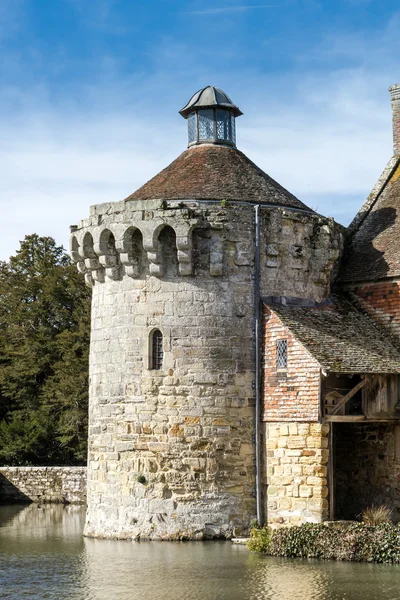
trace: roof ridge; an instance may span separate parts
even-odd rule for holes
[[[349,225],[347,229],[349,233],[354,234],[363,222],[373,208],[400,163],[400,156],[393,155],[388,162],[367,198]]]
[[[400,156],[392,156],[380,178],[369,196],[350,226],[350,233],[346,241],[343,258],[336,282],[356,284],[358,282],[376,281],[392,277],[397,277],[400,273],[400,256],[398,252],[398,240],[400,225],[399,215],[400,207]]]

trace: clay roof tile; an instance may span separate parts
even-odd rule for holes
[[[296,306],[286,306],[268,302],[267,307],[276,313],[282,322],[319,363],[327,371],[347,373],[398,373],[400,369],[400,353],[391,343],[383,331],[374,322],[349,300],[342,296],[335,296],[323,304],[308,307]]]
[[[370,205],[367,201],[357,217],[357,224],[344,258],[338,280],[342,282],[371,281],[400,276],[400,158]]]
[[[241,152],[235,148],[223,146],[203,144],[186,150],[167,167],[127,198],[125,200],[170,199],[198,199],[240,201],[273,204],[306,210],[310,210],[309,208],[259,168]]]

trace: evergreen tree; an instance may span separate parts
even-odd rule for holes
[[[90,328],[90,292],[64,250],[51,237],[40,237],[35,234],[26,236],[15,256],[7,262],[0,262],[0,464],[18,465],[82,464],[86,461],[87,426],[88,355]]]

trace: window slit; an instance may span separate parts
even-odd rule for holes
[[[152,339],[151,369],[155,370],[159,370],[162,368],[163,358],[163,337],[161,331],[157,330],[153,332]]]

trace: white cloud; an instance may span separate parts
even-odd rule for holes
[[[199,15],[221,14],[228,13],[235,13],[233,12],[242,13],[251,10],[263,9],[274,8],[279,8],[279,4],[264,4],[262,5],[248,5],[232,6],[216,7],[205,9],[196,10],[188,11],[188,14]]]
[[[347,49],[349,61],[341,60],[341,68],[319,69],[302,66],[295,72],[264,76],[254,71],[205,71],[203,59],[196,73],[197,80],[191,80],[183,70],[167,71],[161,62],[147,77],[119,81],[83,88],[80,103],[67,96],[66,102],[51,102],[45,86],[20,90],[3,89],[0,159],[0,207],[2,215],[2,235],[0,239],[0,259],[5,259],[17,249],[19,240],[29,233],[54,236],[58,242],[67,245],[69,225],[87,216],[90,204],[123,199],[175,158],[186,147],[186,123],[175,113],[198,87],[200,75],[223,87],[245,113],[237,122],[238,146],[263,169],[307,204],[346,223],[354,216],[388,160],[392,150],[390,105],[387,87],[399,78],[395,50],[400,42],[385,33],[393,28],[393,22],[373,40],[357,35],[357,42],[345,38],[327,42],[317,54],[336,57],[338,47],[345,58]],[[374,59],[375,47],[383,54],[379,66]],[[186,48],[179,45],[179,61]]]
[[[68,226],[87,216],[90,204],[119,200],[126,197],[175,158],[186,146],[186,123],[182,120],[164,121],[162,117],[150,119],[149,113],[143,120],[131,110],[105,115],[100,112],[84,118],[76,110],[64,115],[63,110],[58,113],[29,112],[25,117],[12,120],[0,130],[2,149],[0,153],[0,204],[5,234],[0,241],[0,257],[4,259],[16,249],[18,240],[29,232],[54,236],[59,243],[68,244]],[[391,154],[391,123],[389,97],[384,94],[382,100],[373,102],[358,93],[363,82],[344,76],[321,94],[321,80],[316,77],[305,98],[294,88],[289,96],[283,93],[278,98],[263,105],[260,97],[254,100],[237,123],[239,147],[257,164],[305,202],[322,212],[347,221],[355,214]],[[382,85],[378,78],[370,85]]]
[[[87,121],[77,114],[36,114],[30,112],[25,118],[14,120],[0,129],[2,148],[0,152],[0,207],[2,215],[3,234],[0,243],[0,258],[5,259],[16,250],[18,243],[26,234],[34,232],[55,237],[58,243],[68,244],[69,225],[87,216],[89,205],[123,199],[175,158],[173,147],[178,146],[179,132],[174,141],[174,132],[169,132],[168,125],[161,134],[159,127],[133,120],[130,113],[106,117],[100,114],[94,115]]]
[[[313,206],[318,205],[319,211],[346,223],[353,217],[380,174],[392,152],[392,133],[390,99],[386,88],[391,81],[388,75],[361,71],[346,71],[327,78],[324,74],[308,78],[300,84],[302,89],[291,88],[290,98],[285,97],[284,104],[272,106],[270,102],[263,108],[259,106],[256,111],[261,117],[258,125],[252,117],[253,126],[241,128],[238,122],[239,139],[244,150],[257,164],[306,203]]]

